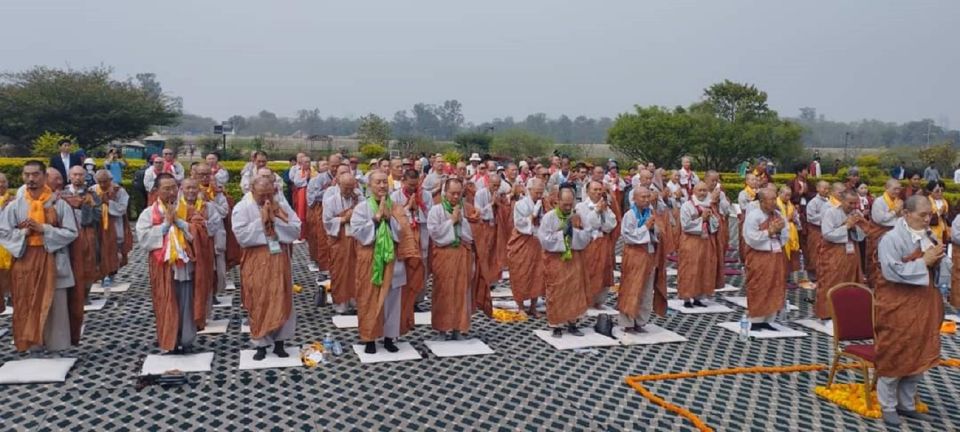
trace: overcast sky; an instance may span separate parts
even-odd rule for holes
[[[458,98],[468,121],[478,122],[509,115],[520,118],[534,112],[612,117],[636,104],[686,105],[697,99],[707,85],[725,79],[755,84],[769,94],[771,106],[783,115],[797,116],[799,107],[812,106],[829,118],[845,121],[871,117],[894,122],[928,118],[960,124],[960,1],[697,1],[571,1],[497,0],[471,1],[169,0],[148,2],[125,0],[1,0],[0,11],[0,70],[15,71],[37,65],[83,68],[102,64],[113,67],[120,78],[140,72],[155,72],[166,91],[184,98],[185,111],[222,119],[234,114],[252,115],[263,108],[289,117],[302,108],[319,108],[324,115],[359,116],[371,111],[388,117],[419,102],[435,103]]]

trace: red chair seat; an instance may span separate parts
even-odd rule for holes
[[[873,344],[854,344],[845,346],[843,349],[844,352],[854,355],[863,359],[870,362],[875,362],[876,354],[875,348]]]

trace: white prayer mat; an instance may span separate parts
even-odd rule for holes
[[[622,276],[622,275],[621,271],[617,270],[614,270],[613,273],[614,278],[617,279],[621,278]]]
[[[428,340],[423,343],[438,357],[451,357],[481,355],[493,354],[496,352],[482,341],[478,339],[463,339],[465,340],[437,341]]]
[[[678,270],[675,268],[667,268],[666,271],[666,276],[677,276],[678,274]]]
[[[218,302],[213,305],[214,308],[226,308],[232,306],[233,296],[232,294],[217,296]]]
[[[0,368],[0,384],[50,383],[51,382],[64,382],[69,371],[76,362],[77,358],[32,358],[34,359],[17,360],[4,363]]]
[[[5,336],[8,332],[9,330],[5,328],[0,328],[0,337],[1,337]],[[81,330],[81,334],[82,336],[83,327]]]
[[[398,351],[394,353],[390,353],[384,348],[380,342],[377,342],[377,352],[374,354],[367,354],[364,352],[365,346],[362,344],[355,344],[352,347],[362,363],[367,364],[371,363],[392,362],[414,360],[418,360],[422,358],[419,352],[417,352],[409,342],[400,342],[396,344]]]
[[[960,315],[950,314],[948,314],[943,317],[947,320],[948,320],[956,322],[960,322]]]
[[[792,321],[796,324],[827,335],[833,337],[833,325],[831,320],[828,320],[825,324],[821,323],[819,319],[805,319],[801,320]]]
[[[90,300],[90,303],[84,306],[84,311],[98,311],[103,309],[107,303],[107,299],[94,299]]]
[[[336,315],[332,317],[332,321],[336,328],[358,328],[358,319],[357,315]]]
[[[319,268],[316,264],[312,263],[308,264],[308,270],[311,272],[319,272]]]
[[[508,280],[510,279],[510,275],[509,271],[502,271],[501,276],[501,280]]]
[[[278,358],[272,351],[272,347],[268,347],[266,357],[262,360],[258,361],[252,360],[256,350],[241,350],[240,357],[239,370],[246,370],[276,368],[301,367],[304,365],[300,359],[300,348],[295,346],[286,346],[285,350],[289,356],[286,358]]]
[[[589,317],[594,317],[598,316],[602,314],[613,315],[619,314],[619,311],[614,308],[604,305],[602,309],[596,309],[592,307],[588,308],[586,315]]]
[[[567,350],[597,347],[617,346],[621,343],[617,340],[597,333],[591,328],[582,328],[579,330],[585,334],[582,336],[575,336],[570,334],[564,329],[562,337],[557,338],[552,336],[552,329],[544,329],[534,330],[535,335],[549,344],[558,350]]]
[[[241,333],[249,334],[250,332],[250,328],[249,323],[244,323],[242,324],[241,325]]]
[[[491,296],[494,298],[512,298],[512,289],[505,287],[497,287],[491,291]]]
[[[130,283],[123,282],[125,283],[115,283],[109,287],[109,293],[122,293],[128,291],[131,285]],[[105,293],[107,289],[103,287],[100,283],[94,283],[91,288],[91,293]]]
[[[730,292],[736,292],[740,291],[740,288],[729,284],[725,284],[725,286],[714,291],[715,293]],[[676,285],[668,285],[667,290],[668,294],[674,294],[678,292]]]
[[[801,337],[805,337],[809,334],[792,329],[776,323],[770,324],[779,331],[771,331],[767,330],[763,331],[750,331],[750,337],[757,339],[788,338]],[[723,322],[716,325],[734,333],[733,338],[738,336],[740,331],[739,322]]]
[[[622,257],[621,255],[617,255],[616,257],[615,255],[615,263],[618,264],[622,264]]]
[[[747,310],[747,297],[743,296],[728,296],[726,297],[722,297],[722,299],[741,307]],[[797,306],[790,304],[787,309],[789,311],[796,311],[800,309]]]
[[[226,281],[225,284],[225,290],[231,290],[231,291],[236,289],[236,285],[235,282],[231,281]]]
[[[229,326],[229,319],[213,320],[208,319],[205,326],[204,330],[198,332],[198,334],[221,334],[226,333]]]
[[[214,353],[209,352],[184,355],[148,355],[144,361],[142,366],[141,375],[159,375],[172,370],[177,370],[181,372],[206,372],[210,371]]]
[[[621,327],[615,327],[613,331],[614,336],[619,340],[621,344],[626,346],[637,345],[646,345],[666,343],[683,342],[687,341],[687,338],[658,326],[649,323],[643,327],[644,333],[625,333]]]
[[[432,312],[414,312],[414,325],[432,325]]]
[[[679,299],[668,299],[668,308],[683,314],[705,314],[728,313],[733,312],[733,310],[721,304],[708,300],[700,300],[708,307],[697,307],[687,308],[683,306],[684,301]]]
[[[13,307],[9,305],[6,305],[5,308],[1,314],[0,312],[0,315],[6,316],[7,315],[12,315],[13,313]]]

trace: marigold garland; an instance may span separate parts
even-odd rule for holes
[[[876,389],[871,392],[871,408],[867,409],[864,397],[863,383],[836,383],[829,387],[825,386],[816,386],[814,390],[815,394],[846,409],[854,412],[868,418],[881,418],[881,411],[877,397]],[[929,411],[928,405],[918,401],[916,405],[917,412],[924,413]]]
[[[528,319],[527,315],[521,311],[515,311],[497,308],[494,308],[492,314],[493,317],[496,321],[505,323],[518,322],[522,322]]]
[[[811,372],[829,370],[829,365],[811,364],[811,365],[744,367],[687,372],[667,373],[662,374],[629,376],[625,378],[625,382],[644,397],[655,404],[688,420],[701,432],[710,432],[714,431],[694,413],[682,407],[671,403],[649,391],[641,384],[642,382],[690,378],[697,378],[717,376],[721,375],[790,373],[803,372]],[[857,395],[861,395],[860,400],[862,401],[862,387],[857,391],[848,384],[834,384],[830,389],[818,390],[824,386],[819,386],[814,390],[819,396],[821,392],[829,392],[837,399],[853,401]],[[939,365],[950,367],[960,367],[960,359],[942,359]],[[858,362],[838,365],[838,370],[842,370],[862,367]],[[918,411],[926,412],[929,408],[920,402],[917,406]],[[866,412],[864,402],[862,412],[851,408],[847,408],[864,415],[870,417]],[[846,408],[848,407],[829,397],[820,395]],[[878,407],[879,403],[873,406]]]

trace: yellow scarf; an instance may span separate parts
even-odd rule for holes
[[[42,190],[40,197],[34,200],[30,193],[26,192],[24,195],[29,205],[28,214],[28,218],[38,223],[42,224],[46,224],[46,216],[44,207],[44,203],[51,198],[53,192],[49,187],[45,185]],[[42,233],[31,232],[28,236],[28,246],[44,246]]]
[[[748,185],[747,184],[743,190],[747,193],[747,195],[750,200],[754,200],[756,196],[756,191],[755,191]]]
[[[894,211],[894,210],[897,206],[897,205],[900,200],[899,198],[892,198],[889,194],[888,192],[884,192],[883,197],[883,199],[888,208],[889,211]]]
[[[164,252],[164,260],[171,264],[176,264],[178,259],[180,259],[180,254],[184,253],[183,261],[188,263],[189,259],[184,252],[184,247],[187,244],[183,232],[175,224],[170,226],[170,229],[167,235],[167,243]],[[185,218],[186,206],[183,202],[174,210],[179,218]],[[156,201],[162,218],[166,214],[168,210],[165,203],[161,200]]]
[[[944,206],[942,210],[938,210],[936,200],[932,197],[928,197],[933,212],[937,214],[939,219],[939,224],[935,226],[930,226],[930,229],[934,236],[938,241],[942,241],[944,233],[946,229],[946,215],[949,214],[949,204],[947,200],[942,198]]]
[[[96,191],[101,201],[101,220],[102,228],[104,231],[108,230],[110,218],[109,211],[109,200],[104,199],[105,191],[102,190],[99,185],[96,185]]]
[[[187,221],[187,213],[190,206],[186,201],[184,197],[179,197],[179,204],[177,208],[177,217],[183,220]],[[195,201],[193,206],[195,211],[200,212],[203,208],[204,202],[199,197]]]
[[[11,268],[12,262],[12,256],[6,248],[0,247],[0,270],[7,270]],[[9,200],[10,196],[9,194],[5,194],[0,197],[0,208]]]
[[[216,198],[216,189],[214,185],[216,183],[212,181],[209,185],[205,187],[201,185],[198,186],[204,194],[206,199],[212,201]]]
[[[835,197],[832,194],[829,198],[829,204],[834,207],[839,207],[841,204],[839,200]]]
[[[799,234],[793,218],[794,218],[795,208],[791,202],[784,203],[782,199],[778,196],[777,200],[777,204],[781,212],[787,220],[788,228],[788,238],[784,248],[785,256],[790,260],[791,252],[800,250]]]

